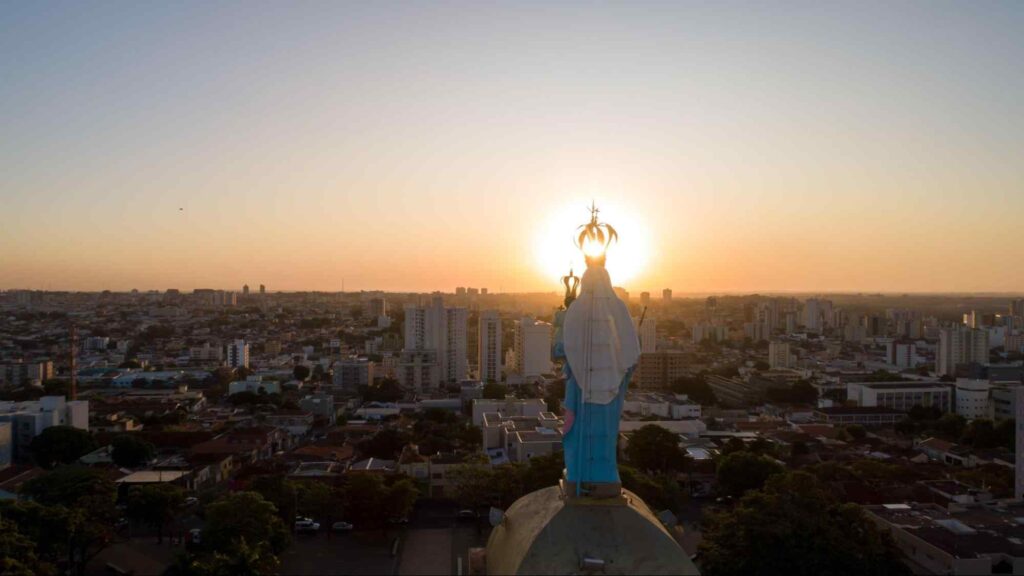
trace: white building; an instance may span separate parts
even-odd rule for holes
[[[473,399],[472,404],[472,423],[479,427],[482,423],[484,413],[493,412],[498,412],[507,417],[536,417],[548,409],[543,399],[517,399],[513,397],[502,399]]]
[[[421,362],[431,357],[437,364],[438,376],[441,382],[456,382],[466,379],[468,370],[466,325],[468,314],[466,308],[445,308],[442,296],[433,296],[430,306],[422,307],[408,304],[405,308],[404,343],[404,352],[433,352],[433,354],[415,356]]]
[[[15,362],[0,365],[0,383],[5,387],[17,387],[37,385],[53,377],[54,373],[52,361],[46,360],[44,361],[22,362]]]
[[[847,398],[861,407],[882,407],[902,411],[908,411],[915,406],[933,406],[944,412],[950,412],[954,409],[952,385],[941,382],[931,382],[914,381],[910,382],[853,382],[847,383]]]
[[[227,346],[227,365],[232,368],[249,368],[249,344],[242,340],[236,340]]]
[[[915,367],[917,362],[917,353],[916,344],[891,341],[886,344],[886,353],[887,363],[896,367],[901,370]]]
[[[962,325],[958,325],[941,329],[936,355],[936,372],[939,376],[956,374],[956,365],[974,363],[987,363],[989,358],[988,332],[984,330],[970,328]]]
[[[50,426],[69,426],[89,431],[89,402],[83,400],[67,401],[64,396],[44,396],[36,401],[14,402],[0,402],[0,422],[10,422],[15,455],[27,456],[32,439]]]
[[[551,372],[551,348],[552,328],[551,324],[537,321],[531,318],[523,318],[515,323],[514,340],[513,350],[515,363],[513,367],[514,372],[520,376],[525,377],[539,376],[539,375]]]
[[[831,301],[812,298],[805,301],[803,312],[803,323],[806,329],[811,332],[820,333],[824,327],[825,323],[831,321],[832,311],[832,305]]]
[[[479,379],[485,382],[500,382],[502,378],[502,330],[500,314],[494,310],[480,312],[478,328],[478,361]]]
[[[791,350],[791,346],[789,342],[782,340],[771,340],[769,343],[769,365],[772,370],[781,369],[787,369],[795,366],[795,361]]]
[[[693,343],[698,344],[705,340],[709,340],[717,342],[721,342],[726,340],[728,331],[728,327],[723,325],[719,325],[702,322],[692,327],[692,339]]]
[[[350,358],[336,362],[333,366],[333,375],[332,382],[335,387],[348,391],[356,391],[362,386],[369,386],[374,382],[375,374],[375,363],[365,358]]]
[[[222,362],[224,355],[222,346],[211,346],[209,342],[205,342],[202,346],[190,348],[190,359],[199,362]]]
[[[643,317],[642,324],[640,322],[640,318],[633,318],[634,327],[636,328],[640,344],[640,349],[641,353],[652,353],[656,351],[656,319],[648,315]]]
[[[702,414],[701,406],[692,402],[684,395],[675,395],[667,393],[649,392],[629,392],[624,399],[623,406],[624,412],[638,415],[644,417],[656,416],[665,419],[676,420],[700,418]]]
[[[955,385],[956,413],[968,420],[990,418],[992,413],[990,399],[991,383],[986,380],[980,380],[958,379]]]

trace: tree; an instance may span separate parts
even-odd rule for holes
[[[384,519],[382,512],[385,506],[384,501],[387,495],[387,490],[381,478],[377,474],[363,473],[349,475],[348,482],[344,492],[344,506],[347,519],[358,526],[380,526]]]
[[[698,404],[705,405],[712,405],[717,404],[717,400],[712,389],[707,383],[703,374],[692,377],[682,377],[673,382],[671,388],[674,393],[687,395],[689,399]]]
[[[154,446],[137,436],[129,434],[124,434],[113,439],[111,443],[112,447],[111,456],[114,463],[119,467],[134,468],[142,465],[149,461],[153,457],[155,450]]]
[[[162,543],[162,539],[165,527],[174,517],[176,511],[184,501],[184,491],[179,487],[167,484],[153,484],[132,488],[128,496],[126,513],[129,518],[143,522],[158,529],[158,543]]]
[[[20,532],[18,524],[0,517],[0,574],[16,576],[32,576],[36,574],[56,574],[55,566],[41,562],[37,556],[35,542]]]
[[[248,542],[267,542],[275,555],[286,549],[289,539],[288,530],[277,513],[277,509],[256,492],[237,492],[225,496],[206,507],[206,526],[203,534],[204,544],[214,549],[229,550],[243,538]]]
[[[858,424],[854,424],[846,427],[846,431],[849,436],[853,439],[859,441],[865,439],[867,435],[867,431],[863,426]]]
[[[802,471],[775,475],[768,481],[763,491],[749,491],[732,510],[707,515],[700,549],[702,574],[710,576],[728,576],[746,574],[777,575],[806,575],[829,574],[848,575],[873,574],[909,574],[890,538],[865,517],[857,505],[839,503],[829,496],[814,476]]]
[[[522,473],[522,482],[524,494],[555,485],[562,479],[564,466],[564,452],[557,452],[550,454],[531,458]]]
[[[66,464],[75,462],[82,456],[96,449],[95,443],[89,432],[70,426],[53,426],[43,430],[39,435],[32,439],[31,446],[32,455],[38,465],[45,468],[51,468],[56,464],[61,463]]]
[[[396,402],[404,397],[405,393],[398,381],[390,378],[385,378],[372,385],[359,387],[359,394],[364,402]]]
[[[78,466],[60,466],[43,476],[27,481],[22,486],[20,492],[40,505],[50,509],[33,540],[40,543],[40,550],[44,550],[45,542],[51,542],[54,547],[66,550],[68,563],[74,570],[80,570],[112,537],[111,527],[119,516],[115,506],[116,490],[113,483],[100,471]],[[19,525],[28,525],[21,519]]]
[[[482,393],[483,398],[488,399],[504,399],[508,391],[505,385],[495,382],[489,382],[484,385]]]
[[[447,477],[453,484],[455,499],[463,506],[469,508],[476,508],[491,504],[494,491],[494,475],[490,466],[482,462],[467,462],[450,467],[447,472]]]
[[[372,437],[363,441],[359,445],[359,450],[363,457],[372,457],[386,459],[393,459],[410,440],[406,434],[396,429],[388,428],[380,431]]]
[[[629,438],[629,442],[625,452],[630,463],[641,470],[659,473],[679,472],[688,468],[690,460],[685,451],[679,446],[679,436],[658,425],[648,424],[635,431]]]
[[[310,375],[310,370],[307,366],[303,365],[296,365],[293,370],[293,374],[296,380],[305,381]]]
[[[226,551],[216,551],[208,562],[200,564],[200,573],[209,576],[259,576],[276,574],[280,563],[269,543],[261,541],[255,544],[249,544],[245,537],[240,537],[232,543]]]
[[[420,493],[414,482],[408,478],[404,478],[395,482],[387,489],[384,500],[384,512],[387,517],[396,518],[404,518],[410,513],[416,501],[419,497]]]
[[[719,460],[716,471],[718,490],[724,494],[737,497],[742,495],[748,491],[760,489],[770,476],[784,472],[784,468],[772,459],[747,451],[740,451],[726,455]]]

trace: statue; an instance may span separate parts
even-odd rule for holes
[[[621,486],[618,474],[616,452],[620,417],[625,393],[639,354],[638,338],[626,306],[615,294],[605,264],[607,247],[617,239],[617,233],[610,225],[599,222],[596,207],[591,207],[591,222],[581,227],[576,244],[584,252],[587,268],[580,281],[572,273],[563,279],[566,289],[565,307],[556,314],[556,330],[553,357],[564,360],[563,370],[566,380],[563,438],[566,493],[571,496],[611,497],[619,495]]]
[[[539,489],[520,498],[505,511],[491,510],[492,531],[485,549],[470,549],[470,575],[526,575],[600,573],[608,576],[637,574],[694,575],[699,572],[676,539],[677,528],[669,528],[660,521],[640,497],[621,486],[617,470],[616,451],[620,416],[628,383],[639,354],[638,338],[625,304],[616,297],[605,265],[605,251],[618,236],[613,228],[598,221],[596,207],[591,210],[591,222],[583,226],[576,242],[586,256],[587,269],[580,280],[572,272],[562,279],[566,289],[565,305],[556,314],[552,356],[565,360],[563,370],[566,380],[563,438],[565,474],[559,485]]]

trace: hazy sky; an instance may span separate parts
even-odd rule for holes
[[[460,284],[497,290],[556,290],[556,273],[541,261],[552,222],[586,221],[584,206],[594,197],[612,223],[629,221],[641,245],[624,243],[618,257],[632,261],[642,249],[646,266],[621,283],[631,290],[724,291],[789,290],[1024,291],[1024,2],[706,2],[698,3],[442,2],[19,2],[0,3],[0,288],[95,289],[237,287],[264,283],[272,290],[321,289],[450,290]]]

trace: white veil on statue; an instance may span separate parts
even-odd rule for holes
[[[584,403],[608,404],[617,396],[624,377],[629,369],[636,364],[640,352],[638,338],[626,305],[615,295],[607,270],[602,266],[590,266],[582,276],[580,295],[570,306],[566,312],[564,324],[564,346],[566,357],[576,381],[580,387]]]

